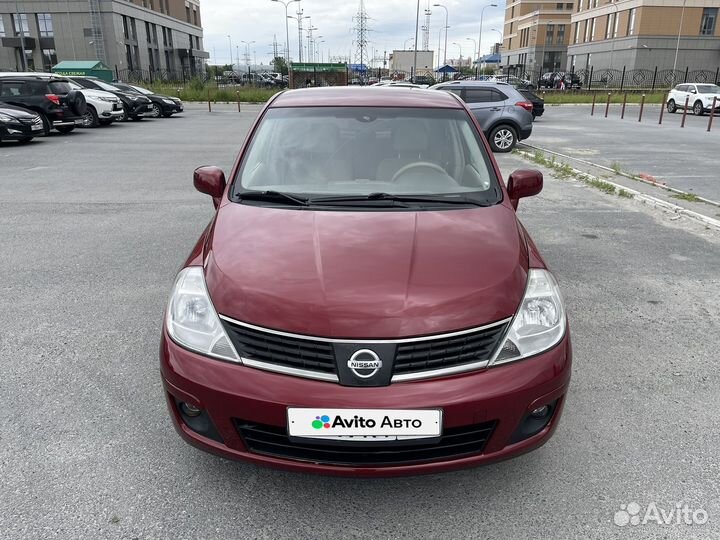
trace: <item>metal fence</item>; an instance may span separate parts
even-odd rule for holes
[[[148,83],[170,83],[184,85],[192,80],[199,80],[204,83],[211,79],[208,73],[203,70],[193,72],[188,68],[180,70],[142,70],[116,69],[114,71],[116,79],[123,82],[139,84]]]
[[[577,77],[583,90],[595,90],[608,89],[621,90],[665,90],[677,84],[690,82],[719,84],[720,78],[720,66],[709,70],[692,70],[688,67],[676,70],[668,69],[660,70],[656,67],[652,69],[636,69],[628,70],[624,67],[620,69],[601,69],[595,70],[592,66],[588,69],[583,69],[568,73]],[[518,70],[509,69],[508,74],[531,81],[536,87],[547,87],[540,71]]]

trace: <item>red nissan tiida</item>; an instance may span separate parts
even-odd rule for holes
[[[160,354],[161,372],[170,413],[180,435],[190,444],[222,456],[298,471],[361,476],[385,476],[437,472],[487,463],[523,454],[546,443],[558,425],[571,375],[571,346],[565,310],[558,285],[515,213],[520,198],[540,193],[543,179],[539,171],[516,170],[505,184],[475,118],[455,95],[436,91],[372,88],[321,88],[281,92],[266,105],[246,139],[227,182],[221,169],[202,166],[193,174],[196,189],[211,196],[217,210],[174,282],[164,323]]]

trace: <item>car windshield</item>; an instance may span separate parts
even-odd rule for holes
[[[233,192],[236,201],[250,190],[259,192],[270,191],[306,197],[319,196],[378,196],[408,195],[456,197],[460,194],[481,204],[497,204],[501,199],[501,192],[487,153],[471,120],[465,110],[453,109],[344,107],[308,107],[304,108],[276,108],[268,110],[255,133],[235,181]]]
[[[146,95],[151,95],[154,93],[151,91],[140,87],[129,85],[128,85],[131,89],[139,93]]]
[[[112,92],[116,92],[120,89],[103,81],[93,79],[93,82],[102,89],[108,91]]]
[[[698,84],[697,87],[698,92],[704,94],[720,94],[720,86],[712,84]]]

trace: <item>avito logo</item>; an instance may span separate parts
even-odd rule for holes
[[[316,429],[329,428],[331,427],[330,422],[330,417],[326,415],[316,416],[315,420],[312,421],[312,427]]]

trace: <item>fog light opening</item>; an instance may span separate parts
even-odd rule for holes
[[[182,413],[192,418],[200,416],[202,414],[202,410],[186,402],[181,402],[180,406]]]
[[[534,418],[543,418],[547,416],[550,410],[549,406],[546,405],[541,407],[537,408],[532,411],[531,412],[531,416]]]

